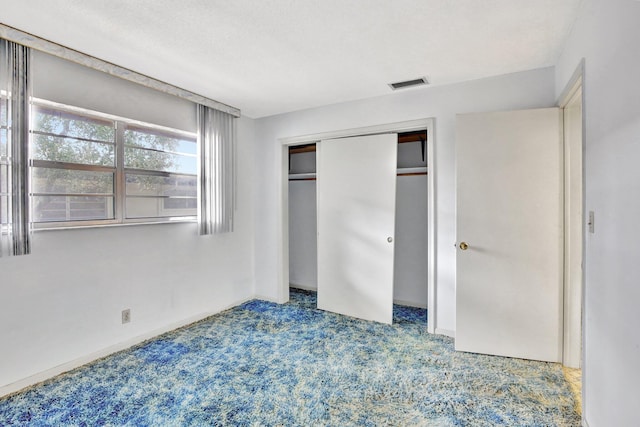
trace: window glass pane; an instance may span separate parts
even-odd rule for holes
[[[80,138],[113,143],[115,138],[115,127],[112,121],[90,117],[45,107],[36,107],[34,115],[34,130],[64,136]]]
[[[125,147],[125,167],[130,168],[171,172],[193,174],[197,173],[197,160],[195,156],[190,156],[130,147]]]
[[[126,174],[126,194],[129,196],[189,196],[196,197],[197,193],[197,184],[195,176],[172,176],[166,177],[135,174]]]
[[[33,193],[105,193],[113,194],[114,190],[114,174],[110,172],[104,172],[41,168],[32,168],[32,189]]]
[[[8,165],[0,164],[0,194],[6,194],[8,193],[9,171],[9,167]]]
[[[197,170],[197,160],[196,155],[197,149],[196,140],[168,133],[165,133],[151,129],[144,129],[131,127],[125,130],[125,167],[138,169],[195,174]]]
[[[89,220],[105,220],[114,218],[114,198],[109,196],[33,196],[34,222],[74,221]]]
[[[7,224],[8,220],[8,196],[0,195],[0,224]],[[1,228],[0,232],[2,232]]]
[[[160,217],[183,216],[196,216],[197,198],[179,199],[173,199],[150,197],[126,197],[126,214],[127,218],[147,218]]]
[[[129,127],[125,132],[125,144],[130,146],[177,153],[196,155],[197,151],[196,139],[189,138],[153,130],[151,129],[141,129],[133,127]]]
[[[7,151],[8,147],[7,140],[8,130],[6,129],[0,129],[0,157],[4,156],[8,156],[8,152]]]
[[[171,198],[169,199],[164,199],[164,203],[163,206],[165,210],[174,209],[172,210],[183,209],[193,210],[192,216],[197,214],[196,208],[197,210],[197,198]]]
[[[115,152],[114,145],[110,144],[58,137],[35,134],[33,140],[34,140],[32,157],[37,160],[44,160],[82,164],[109,166],[115,166]]]
[[[1,99],[0,97],[0,126],[8,126],[8,104],[7,106],[8,101],[7,98],[2,97]]]

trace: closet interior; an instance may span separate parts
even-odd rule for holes
[[[427,304],[427,160],[427,131],[398,133],[397,157],[394,274],[394,285],[393,298],[395,303],[426,308]],[[292,146],[289,150],[289,280],[291,287],[315,291],[317,287],[316,174],[316,143]]]

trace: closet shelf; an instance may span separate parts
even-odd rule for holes
[[[289,174],[289,181],[310,180],[316,180],[316,173],[314,172],[312,173],[307,173]]]
[[[414,167],[412,168],[397,168],[397,176],[404,176],[427,175],[428,173],[427,167]],[[316,173],[299,173],[295,174],[289,174],[289,181],[315,180],[316,180]]]
[[[427,167],[414,167],[412,168],[398,168],[397,171],[397,175],[400,176],[427,175],[428,171]]]

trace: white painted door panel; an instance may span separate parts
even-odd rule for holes
[[[392,323],[394,245],[397,138],[396,133],[328,140],[323,140],[317,146],[318,294],[318,308],[363,319],[387,323]]]
[[[561,120],[559,108],[545,109],[459,115],[456,122],[457,220],[456,350],[546,361],[561,361],[563,216]],[[460,248],[460,242],[468,243],[467,251]]]

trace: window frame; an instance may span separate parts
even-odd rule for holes
[[[180,215],[156,217],[126,218],[126,174],[128,173],[167,177],[172,176],[193,176],[198,186],[198,167],[195,174],[130,168],[125,168],[125,131],[128,127],[141,131],[148,130],[168,136],[193,140],[196,145],[196,153],[198,141],[196,133],[119,116],[37,98],[33,98],[31,102],[31,109],[33,113],[37,107],[41,107],[66,112],[91,119],[106,120],[114,123],[114,144],[115,166],[92,165],[45,160],[30,159],[30,175],[36,167],[43,168],[113,173],[113,199],[114,219],[106,219],[76,220],[62,221],[32,222],[34,230],[105,227],[147,224],[156,224],[186,222],[197,222],[197,211],[192,215]],[[35,145],[34,137],[37,133],[34,127],[33,114],[30,129],[30,148]],[[179,198],[187,198],[174,196],[153,196],[158,199]],[[33,192],[31,187],[29,193],[31,198],[42,194]],[[98,194],[98,196],[110,196],[110,194]],[[31,203],[33,215],[34,204]],[[196,193],[196,201],[199,193]],[[93,193],[86,196],[94,196]]]

